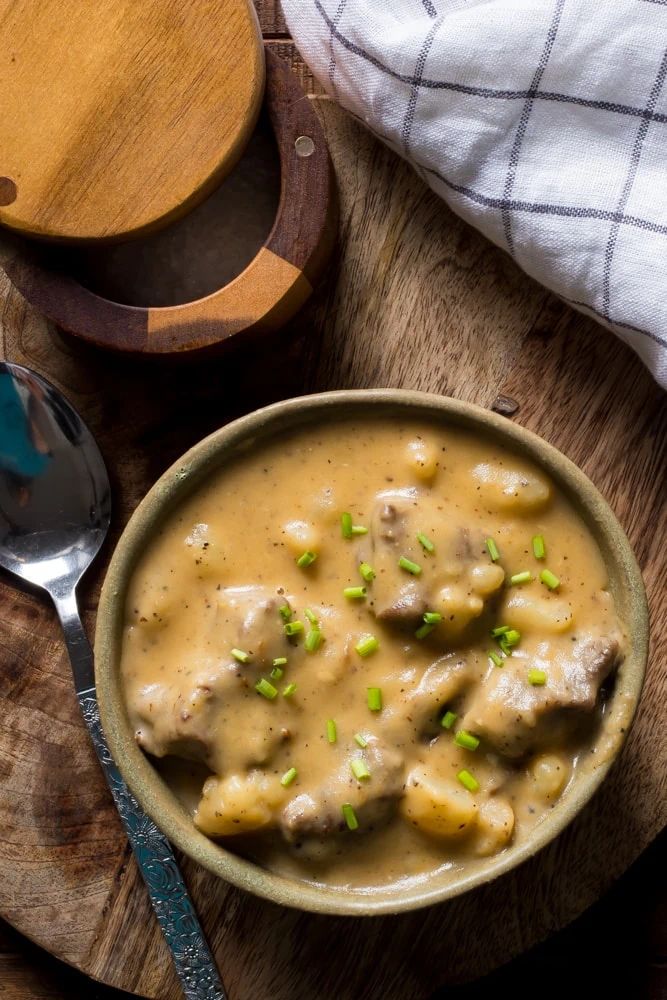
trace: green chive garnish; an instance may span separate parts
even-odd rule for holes
[[[356,814],[352,805],[348,803],[342,805],[342,813],[349,830],[353,831],[357,829],[359,825]]]
[[[542,535],[537,535],[532,538],[532,546],[534,555],[536,559],[541,560],[545,558],[546,552],[545,542]]]
[[[413,575],[419,575],[422,571],[421,566],[406,557],[402,556],[398,562],[398,566]]]
[[[350,600],[361,599],[366,598],[367,591],[365,587],[361,586],[353,586],[344,588],[343,593],[344,597]]]
[[[547,678],[547,673],[543,670],[534,668],[528,671],[528,683],[534,686],[542,686],[546,684]]]
[[[368,528],[364,526],[360,525],[353,525],[351,530],[352,536],[359,535],[364,535],[368,533]]]
[[[449,710],[446,711],[441,720],[441,726],[448,730],[452,728],[457,718],[457,714]]]
[[[286,666],[288,661],[286,657],[277,657],[272,660],[272,667],[282,667]]]
[[[318,626],[318,620],[314,613],[313,613],[311,609],[307,608],[304,611],[304,615],[313,626]]]
[[[498,653],[493,650],[489,650],[487,654],[490,660],[493,662],[496,667],[503,667],[503,659]]]
[[[493,562],[499,561],[500,554],[494,539],[490,537],[486,539],[486,546],[490,557]]]
[[[560,586],[560,580],[554,573],[547,569],[545,569],[540,574],[540,579],[549,589],[554,590]]]
[[[375,577],[375,572],[371,566],[366,562],[362,562],[359,566],[359,571],[363,579],[367,582],[371,582]]]
[[[296,683],[290,683],[284,688],[282,693],[283,697],[287,698],[291,697],[294,693],[296,691],[297,687]]]
[[[439,624],[442,620],[442,615],[437,612],[432,612],[426,611],[423,616],[423,621],[428,624]]]
[[[479,739],[472,734],[465,730],[459,730],[456,734],[454,741],[457,745],[465,749],[473,751],[476,750],[479,745]]]
[[[231,655],[239,662],[245,664],[250,661],[250,655],[246,652],[240,649],[236,648],[231,648]]]
[[[358,746],[362,748],[362,749],[366,748],[368,744],[367,741],[361,734],[358,733],[354,735],[354,739]]]
[[[421,639],[425,638],[427,636],[434,630],[435,626],[434,624],[424,623],[414,633],[416,638]]]
[[[496,638],[505,634],[510,631],[511,627],[507,625],[503,625],[495,628],[491,630],[491,635]]]
[[[511,585],[518,585],[532,581],[533,577],[532,572],[525,570],[511,576],[509,581]]]
[[[433,553],[435,549],[434,543],[426,536],[421,532],[416,535],[417,539],[425,551],[429,553]]]
[[[316,652],[322,643],[323,639],[323,633],[318,629],[313,629],[309,630],[305,637],[304,646],[307,652],[312,653]]]
[[[371,711],[378,712],[382,710],[382,695],[380,687],[369,687],[367,690],[367,700],[368,706]]]
[[[337,729],[335,721],[332,719],[328,719],[326,725],[327,739],[330,744],[335,744],[337,740]]]
[[[515,629],[510,629],[502,637],[504,642],[510,647],[517,645],[520,640],[521,636],[520,632]]]
[[[294,636],[303,632],[305,627],[301,621],[291,621],[286,623],[284,627],[284,631],[287,636]]]
[[[267,699],[272,700],[277,696],[278,692],[276,688],[267,680],[262,678],[256,683],[255,687],[256,691]]]
[[[281,679],[284,673],[283,669],[280,667],[274,667],[270,673],[270,678],[277,680]]]
[[[291,608],[286,603],[279,608],[279,613],[285,622],[289,621],[293,613]]]
[[[315,561],[317,557],[316,553],[309,550],[306,550],[300,555],[296,561],[298,568],[304,568],[309,567]]]
[[[297,771],[295,767],[291,767],[282,777],[280,780],[283,787],[287,787],[294,781],[297,776]]]
[[[359,781],[369,779],[371,775],[365,761],[360,758],[355,758],[350,762],[351,769],[354,775]]]
[[[457,773],[457,778],[465,788],[471,792],[476,792],[479,788],[479,783],[468,770],[464,769]]]
[[[367,635],[362,637],[356,645],[355,649],[360,656],[365,657],[369,656],[379,648],[379,641],[374,635]]]
[[[348,512],[346,512],[341,515],[341,533],[344,538],[352,538],[352,526],[353,528],[352,515]]]

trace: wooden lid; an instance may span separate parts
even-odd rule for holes
[[[208,193],[237,160],[255,124],[262,99],[264,80],[263,48],[255,13],[250,0],[207,0],[203,2],[163,0],[0,0],[0,21],[3,27],[0,51],[0,223],[33,236],[60,239],[120,238],[165,224]]]

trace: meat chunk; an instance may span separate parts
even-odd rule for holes
[[[598,638],[588,637],[577,642],[569,654],[549,655],[549,643],[544,643],[544,652],[529,662],[518,653],[508,658],[502,668],[493,668],[474,696],[462,721],[463,727],[476,734],[500,753],[511,758],[517,758],[530,751],[562,744],[579,720],[595,708],[601,684],[620,662],[620,646],[617,638]],[[527,680],[528,670],[534,666],[545,671],[547,678],[545,685],[533,686]]]
[[[464,691],[474,679],[474,673],[468,660],[457,655],[450,654],[439,659],[427,668],[417,686],[410,695],[408,702],[408,709],[410,716],[423,726],[429,721],[436,721],[439,714],[445,705],[450,705],[453,700]]]
[[[489,563],[482,536],[477,537],[468,528],[453,521],[447,507],[436,498],[420,495],[414,488],[381,493],[372,513],[367,555],[376,572],[373,588],[373,609],[376,617],[382,621],[413,629],[418,626],[426,610],[437,611],[442,615],[442,624],[434,631],[433,640],[446,640],[458,634],[482,613],[489,600],[493,599],[504,579],[502,567]],[[412,574],[398,564],[402,556],[420,566],[420,572]],[[420,535],[433,544],[434,552],[425,551],[419,540]]]
[[[338,770],[334,772],[316,793],[304,793],[291,800],[282,812],[281,825],[284,836],[290,842],[300,841],[306,838],[320,838],[343,829],[345,825],[342,812],[342,805],[349,802],[354,808],[360,827],[368,827],[384,822],[394,809],[403,789],[403,758],[397,751],[382,745],[376,738],[369,738],[367,747],[352,756],[364,758],[371,775],[369,780],[358,781],[353,775],[350,764],[352,757],[346,759]]]
[[[428,608],[426,589],[422,580],[406,573],[398,568],[398,560],[412,551],[413,547],[409,532],[416,503],[416,495],[411,491],[398,491],[381,498],[374,508],[371,519],[371,540],[372,552],[370,558],[376,573],[373,590],[374,612],[379,619],[401,624],[414,625]]]
[[[282,653],[285,642],[278,608],[286,602],[285,598],[266,587],[249,585],[244,587],[227,588],[219,592],[218,612],[216,626],[220,631],[220,635],[226,637],[229,648],[238,647],[248,653],[255,668],[264,669],[270,664],[272,658]]]

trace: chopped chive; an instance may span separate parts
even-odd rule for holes
[[[351,538],[353,525],[352,516],[349,512],[346,512],[341,515],[341,533],[344,538]]]
[[[465,788],[471,792],[476,792],[479,788],[479,783],[469,771],[464,769],[457,773],[457,778]]]
[[[292,682],[284,688],[282,693],[285,698],[291,697],[297,689],[297,684]]]
[[[330,744],[335,744],[337,740],[337,729],[335,721],[332,719],[328,719],[326,725],[327,739]]]
[[[540,579],[549,589],[554,590],[560,586],[560,580],[554,573],[547,569],[545,569],[540,574]]]
[[[511,647],[517,645],[520,640],[521,636],[520,632],[515,629],[511,629],[506,633],[504,634],[502,638],[507,645]]]
[[[349,830],[353,831],[359,828],[358,820],[352,804],[346,803],[342,805],[342,813]]]
[[[511,627],[507,625],[503,625],[495,628],[491,630],[491,635],[496,638],[505,634],[511,630]]]
[[[546,684],[547,678],[547,673],[543,670],[534,668],[528,671],[528,683],[534,686],[542,686]]]
[[[534,557],[539,560],[545,559],[546,554],[546,550],[544,538],[542,535],[537,535],[532,537],[532,545]]]
[[[499,560],[500,554],[494,539],[489,537],[487,538],[485,543],[489,554],[492,561],[495,562]]]
[[[267,680],[262,678],[256,683],[255,687],[256,691],[267,699],[272,700],[277,696],[278,692],[276,688]]]
[[[441,720],[441,726],[446,729],[451,729],[453,726],[457,718],[457,714],[450,710],[446,711]]]
[[[363,749],[367,747],[368,743],[367,740],[360,734],[358,733],[354,735],[354,739],[358,746]]]
[[[367,690],[367,700],[368,706],[371,711],[378,712],[382,710],[382,695],[380,687],[369,687]]]
[[[493,662],[496,667],[503,667],[503,659],[498,653],[493,650],[489,650],[487,654],[490,660]]]
[[[304,630],[304,624],[300,621],[291,621],[286,623],[284,627],[284,631],[287,636],[293,636],[302,633]]]
[[[354,757],[350,762],[350,766],[352,769],[352,773],[358,781],[363,781],[370,777],[371,775],[365,760],[362,760],[361,757]]]
[[[510,576],[510,581],[509,581],[511,585],[517,585],[529,582],[533,580],[533,576],[531,572],[526,570]]]
[[[288,661],[286,657],[277,657],[272,660],[272,667],[281,667],[286,666]]]
[[[375,577],[375,572],[371,566],[366,562],[362,562],[359,566],[359,572],[363,579],[367,582],[371,582]]]
[[[324,638],[322,632],[318,629],[314,628],[314,629],[309,630],[305,637],[304,646],[307,652],[312,653],[316,652],[322,644]]]
[[[442,617],[441,613],[426,611],[423,616],[423,621],[428,624],[437,624],[442,621]]]
[[[318,624],[318,620],[314,613],[313,613],[311,609],[307,608],[303,611],[305,616],[312,625],[316,627]]]
[[[355,649],[360,656],[366,657],[379,649],[379,641],[374,635],[367,635],[362,637],[356,645]]]
[[[351,769],[354,775],[359,781],[369,779],[371,775],[365,761],[360,758],[354,758],[350,763]]]
[[[306,568],[310,566],[315,561],[317,557],[316,553],[309,550],[306,550],[300,555],[296,561],[298,568]]]
[[[413,575],[419,575],[422,571],[421,566],[406,557],[402,556],[398,562],[398,566]]]
[[[283,669],[280,667],[274,667],[270,673],[270,677],[275,680],[281,679],[284,673]]]
[[[433,553],[435,549],[434,543],[426,536],[421,532],[416,535],[417,539],[425,551],[429,553]]]
[[[465,730],[459,730],[455,736],[454,742],[459,746],[465,749],[473,751],[476,750],[479,745],[479,739],[472,734]]]
[[[295,767],[291,767],[282,777],[280,780],[281,785],[284,787],[288,787],[294,781],[297,776],[297,771]]]
[[[246,651],[236,648],[231,648],[231,655],[239,662],[245,664],[250,661],[250,655]]]
[[[506,641],[504,636],[501,636],[498,641],[503,654],[507,657],[512,655],[511,647]]]
[[[293,612],[288,604],[283,604],[279,609],[279,613],[282,618],[286,622],[290,620]]]
[[[416,638],[421,639],[425,638],[427,636],[434,630],[435,626],[434,624],[424,623],[416,630],[414,634]]]
[[[352,586],[350,587],[344,588],[343,593],[344,597],[350,600],[358,599],[362,599],[366,597],[367,591],[365,587],[361,586]]]
[[[368,533],[368,528],[364,526],[360,525],[353,525],[351,531],[352,536],[364,535]]]

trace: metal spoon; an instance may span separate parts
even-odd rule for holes
[[[146,884],[158,920],[171,953],[186,999],[193,1000],[226,1000],[225,992],[169,842],[140,808],[114,765],[101,726],[95,688],[92,649],[82,626],[76,596],[77,585],[99,551],[109,527],[111,505],[109,481],[104,462],[90,431],[56,388],[31,370],[10,363],[0,363],[0,567],[47,592],[53,601],[62,626],[72,666],[79,703],[101,765]]]

